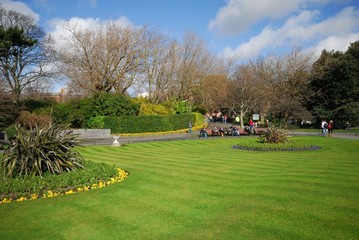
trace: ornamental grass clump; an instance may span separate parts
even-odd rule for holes
[[[20,177],[33,176],[37,175],[42,176],[46,173],[57,174],[67,171],[72,171],[83,167],[83,157],[74,148],[77,144],[77,136],[70,131],[68,131],[66,126],[51,124],[46,126],[38,127],[27,129],[19,125],[15,125],[16,131],[15,137],[8,149],[5,150],[3,154],[3,159],[1,163],[4,178],[13,177]]]
[[[261,143],[272,143],[276,144],[281,143],[287,143],[288,141],[288,135],[286,130],[282,128],[276,127],[271,127],[266,131],[264,131],[262,135],[259,138]]]

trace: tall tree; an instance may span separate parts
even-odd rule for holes
[[[247,64],[239,65],[232,78],[228,90],[228,95],[227,104],[235,113],[235,115],[239,114],[241,126],[243,129],[244,125],[244,116],[251,111],[258,107],[262,99],[261,89],[263,88],[257,87],[263,85],[259,82],[259,78],[256,77],[255,71],[255,67],[252,62]]]
[[[139,29],[128,27],[122,27],[113,22],[109,22],[105,27],[82,29],[75,26],[68,25],[68,30],[71,34],[66,43],[58,52],[60,61],[60,68],[65,75],[70,79],[72,86],[82,89],[86,93],[94,93],[100,91],[108,92],[112,90],[121,94],[126,92],[134,83],[142,71],[143,59],[145,58],[144,54],[143,37],[144,29]]]
[[[347,120],[358,125],[359,100],[359,41],[358,41],[351,44],[346,53],[338,51],[331,51],[323,50],[319,59],[313,64],[313,68],[310,77],[310,87],[313,93],[312,97],[308,100],[308,107],[319,121],[322,118],[333,118],[337,125],[344,125]]]
[[[229,81],[226,75],[212,74],[214,75],[209,75],[204,78],[200,83],[200,87],[201,91],[198,97],[198,102],[197,104],[201,106],[205,109],[210,112],[214,112],[214,111],[226,106],[228,99],[233,97],[229,95],[228,86],[229,88]]]
[[[262,100],[260,105],[260,110],[267,114],[271,113],[284,121],[282,122],[286,125],[291,117],[297,118],[310,117],[310,115],[305,106],[305,101],[308,90],[309,81],[308,78],[310,72],[312,61],[312,55],[301,52],[299,49],[293,49],[291,52],[282,56],[269,56],[266,58],[259,58],[256,64],[256,74],[261,83],[257,86],[265,91],[262,95]]]
[[[159,33],[154,31],[147,31],[143,36],[145,37],[143,46],[145,51],[145,58],[143,62],[143,80],[140,88],[144,91],[148,91],[150,101],[153,103],[157,103],[170,100],[174,91],[174,87],[173,80],[178,72],[178,43]]]
[[[38,26],[33,18],[14,11],[11,11],[0,8],[0,80],[5,87],[6,91],[10,93],[15,101],[18,101],[22,93],[25,89],[30,87],[35,83],[41,80],[51,77],[53,73],[47,67],[51,59],[51,56],[47,50],[46,44],[50,39],[45,37],[44,31]]]
[[[203,40],[193,33],[188,32],[184,35],[184,39],[180,46],[179,55],[179,68],[178,73],[175,80],[176,87],[178,95],[178,99],[186,100],[190,109],[199,97],[200,99],[201,92],[200,83],[206,76],[211,74],[215,74],[214,68],[215,64],[215,56],[207,49],[206,45]]]

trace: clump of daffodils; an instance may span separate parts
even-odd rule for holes
[[[0,204],[10,203],[15,201],[17,202],[21,202],[27,200],[34,200],[40,198],[50,198],[55,197],[61,195],[68,195],[78,193],[76,192],[88,191],[92,189],[102,188],[111,184],[112,184],[124,181],[128,176],[130,174],[124,170],[120,168],[116,168],[117,172],[118,170],[118,175],[114,177],[110,178],[110,180],[105,181],[101,181],[88,186],[79,187],[74,189],[70,189],[66,191],[61,192],[49,190],[41,195],[36,194],[34,193],[29,196],[31,197],[26,197],[22,196],[18,198],[14,199],[10,197],[11,198],[4,198],[0,200]]]

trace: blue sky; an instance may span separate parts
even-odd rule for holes
[[[180,41],[186,31],[194,32],[206,41],[209,49],[220,56],[236,58],[243,61],[270,53],[290,51],[291,47],[295,46],[314,53],[318,55],[324,49],[345,51],[351,42],[359,40],[359,0],[353,0],[25,0],[21,1],[7,0],[0,0],[0,6],[6,8],[32,15],[47,32],[52,34],[56,38],[67,35],[63,27],[65,21],[77,22],[82,26],[86,27],[112,20],[122,24],[137,26],[147,25]]]

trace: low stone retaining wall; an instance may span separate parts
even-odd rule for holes
[[[72,131],[74,134],[78,134],[80,139],[86,139],[103,138],[111,138],[111,130],[109,129],[72,129]]]

